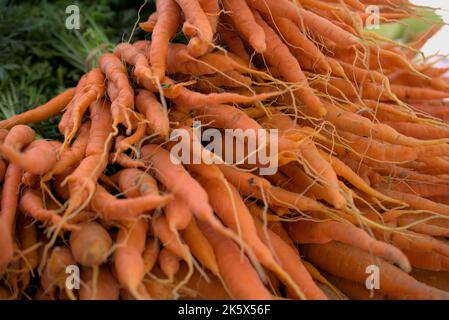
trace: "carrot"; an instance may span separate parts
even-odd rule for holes
[[[3,144],[13,149],[13,150],[20,151],[27,146],[33,141],[35,137],[35,133],[33,129],[25,125],[16,125],[10,130],[4,139]]]
[[[170,282],[173,282],[174,278],[174,277],[178,271],[180,266],[179,257],[171,252],[166,248],[164,248],[160,251],[158,259],[158,263],[162,271],[167,277]]]
[[[184,202],[175,196],[174,199],[164,208],[164,212],[170,229],[173,230],[182,230],[186,228],[189,224],[192,217],[192,214]]]
[[[152,33],[156,24],[158,17],[158,13],[159,12],[155,11],[148,17],[147,21],[140,23],[139,22],[139,27],[144,31],[150,33]]]
[[[7,158],[12,163],[16,164],[29,173],[37,175],[42,175],[46,173],[54,167],[57,161],[57,154],[61,144],[57,141],[35,140],[25,150],[24,152],[18,152],[13,148],[5,144],[0,144],[0,153]]]
[[[322,221],[316,222],[304,220],[289,224],[289,234],[295,242],[302,243],[310,243],[321,244],[328,243],[332,241],[338,241],[347,244],[364,251],[383,258],[388,261],[397,265],[406,272],[410,272],[411,268],[410,263],[400,250],[386,243],[371,238],[365,231],[351,224],[334,221]]]
[[[364,284],[367,277],[366,268],[370,265],[377,265],[380,270],[380,292],[384,293],[394,298],[403,299],[449,299],[449,293],[442,291],[419,282],[399,269],[380,259],[374,261],[369,254],[351,246],[333,241],[326,244],[314,244],[304,245],[302,251],[308,260],[320,268],[334,275]]]
[[[137,144],[144,138],[146,130],[146,123],[143,121],[139,121],[137,124],[137,128],[133,134],[116,143],[116,151],[115,155],[118,155],[124,152],[132,147]]]
[[[165,248],[178,257],[182,259],[188,260],[189,248],[184,245],[184,244],[180,242],[179,236],[177,234],[177,230],[172,231],[170,229],[165,216],[160,215],[154,218],[152,222],[153,229],[155,234],[160,240],[164,247]]]
[[[357,38],[353,35],[337,26],[328,20],[317,15],[312,12],[295,5],[295,4],[286,0],[279,1],[277,0],[248,0],[249,4],[260,11],[271,16],[285,17],[293,21],[299,25],[303,25],[313,31],[337,43],[342,46],[346,46],[350,47],[357,44],[358,42]]]
[[[5,120],[0,121],[0,128],[10,129],[15,126],[21,124],[21,125],[25,124],[34,123],[46,120],[56,115],[61,112],[72,99],[75,93],[75,88],[69,88],[64,91],[44,104],[17,115],[15,115]]]
[[[288,48],[278,36],[262,18],[257,12],[255,16],[257,23],[261,26],[265,33],[266,37],[266,45],[267,47],[263,55],[269,64],[278,69],[283,78],[288,82],[297,83],[301,86],[295,92],[295,94],[306,106],[306,111],[310,113],[313,116],[320,117],[325,115],[326,111],[318,97],[314,94],[313,90],[309,87],[307,79],[295,57],[290,53]]]
[[[54,292],[57,287],[63,290],[69,290],[65,284],[67,276],[66,271],[66,267],[70,265],[76,265],[76,262],[73,257],[70,250],[67,247],[57,246],[53,248],[49,257],[45,264],[45,268],[43,270],[41,278],[41,285],[44,290],[44,293],[54,297]]]
[[[5,179],[3,186],[1,202],[1,210],[0,219],[4,224],[4,228],[10,236],[11,242],[14,234],[14,228],[15,222],[18,203],[19,193],[20,184],[23,171],[20,167],[14,164],[9,164],[6,172]],[[5,243],[5,248],[9,248],[9,245]],[[7,263],[10,261],[3,261],[3,263]],[[11,254],[5,254],[5,256],[9,256]]]
[[[0,242],[1,246],[0,255],[0,275],[3,275],[4,269],[9,262],[13,259],[13,241],[11,235],[11,234],[2,219],[0,219]]]
[[[366,286],[359,283],[342,278],[334,276],[330,274],[326,274],[326,278],[349,298],[355,300],[384,300],[388,297],[383,293],[379,293],[376,289],[371,290],[367,289]]]
[[[200,219],[205,220],[210,220],[213,216],[213,211],[209,204],[209,200],[207,194],[197,181],[193,179],[183,167],[181,164],[175,164],[171,161],[169,152],[161,147],[153,144],[149,144],[144,146],[141,150],[142,158],[147,161],[155,172],[156,177],[174,196],[185,202],[194,215]]]
[[[296,57],[299,55],[306,55],[312,59],[312,63],[320,68],[326,73],[331,73],[331,66],[324,55],[316,45],[311,41],[303,34],[298,26],[292,21],[286,18],[278,17],[273,17],[272,21],[267,21],[272,24],[273,28],[279,32],[283,39]]]
[[[93,210],[101,214],[103,218],[108,221],[113,220],[124,221],[131,220],[148,211],[165,205],[172,199],[171,195],[150,194],[130,199],[118,199],[100,185],[97,185],[96,190],[92,198],[91,206]]]
[[[149,194],[157,195],[159,192],[156,180],[146,172],[136,169],[125,169],[121,170],[118,174],[118,184],[121,191],[126,197],[131,198],[136,198],[140,196],[151,195]]]
[[[200,5],[206,15],[212,30],[212,33],[215,34],[217,29],[220,11],[220,7],[218,1],[216,0],[199,0]]]
[[[34,225],[32,220],[28,217],[21,216],[17,224],[19,226],[18,231],[18,239],[20,243],[20,248],[24,254],[24,258],[21,262],[22,275],[21,278],[21,286],[26,289],[29,285],[32,275],[34,275],[34,269],[38,266],[39,260],[37,247],[36,246],[38,242],[38,236],[36,226]]]
[[[125,154],[113,155],[115,154],[110,154],[109,161],[115,163],[116,163],[125,168],[144,168],[145,164],[141,161],[136,159],[134,159],[129,156]]]
[[[229,17],[236,29],[249,43],[258,53],[263,53],[267,47],[265,41],[265,33],[263,29],[257,23],[252,12],[248,6],[245,1],[231,0],[223,0],[223,6],[226,11],[229,11]]]
[[[151,272],[157,261],[157,257],[158,257],[160,249],[159,242],[157,238],[148,238],[146,242],[146,246],[143,252],[142,251],[142,256],[144,263],[144,268],[145,274]]]
[[[197,299],[220,300],[231,300],[229,294],[224,287],[219,278],[209,273],[207,275],[209,281],[198,272],[194,272],[191,278],[187,284],[186,283],[186,288],[193,291],[194,295],[190,296],[189,294],[189,299]],[[184,278],[187,271],[184,264],[182,264],[176,278]]]
[[[384,123],[388,125],[404,135],[418,139],[429,140],[434,139],[438,139],[449,138],[449,132],[447,129],[430,126],[421,124],[405,122],[399,122],[385,121]]]
[[[259,237],[271,250],[273,254],[279,260],[280,264],[293,279],[301,289],[308,299],[327,300],[327,298],[323,292],[318,288],[303,265],[299,254],[294,248],[287,243],[280,237],[272,231],[268,229],[264,230],[264,227],[261,222],[255,219],[255,223]],[[296,298],[299,298],[294,290],[287,285],[289,293]]]
[[[181,16],[180,9],[175,0],[165,0],[156,2],[156,9],[158,13],[158,18],[152,33],[152,44],[150,50],[150,58],[153,74],[161,81],[165,76],[166,58],[170,39],[176,34],[180,22]]]
[[[147,133],[156,133],[163,137],[168,136],[169,130],[169,122],[167,112],[159,102],[156,98],[154,94],[144,89],[138,91],[136,98],[136,106],[139,112],[144,115],[148,124],[148,128]]]
[[[234,30],[229,28],[229,27],[222,24],[219,24],[217,29],[220,39],[227,48],[228,51],[238,56],[245,62],[247,66],[250,66],[250,61],[251,59],[247,51],[243,42],[238,33]]]
[[[123,124],[127,127],[128,133],[131,129],[130,113],[134,108],[134,93],[128,79],[128,75],[124,65],[116,55],[108,53],[101,55],[99,62],[99,66],[106,76],[107,80],[113,82],[120,94],[116,98],[112,100],[111,110],[113,121],[113,128],[120,124]]]
[[[145,266],[142,254],[145,248],[146,234],[148,226],[147,221],[143,219],[139,219],[130,223],[126,227],[119,230],[116,242],[117,242],[117,247],[114,258],[114,263],[119,283],[138,299],[142,296],[141,292],[143,287],[142,282],[145,275]],[[143,296],[145,298],[145,292]]]
[[[88,107],[94,102],[97,101],[103,97],[105,93],[104,76],[101,70],[96,67],[83,76],[77,85],[75,95],[69,104],[65,113],[64,113],[58,126],[60,132],[64,135],[65,141],[64,146],[73,139],[81,124],[83,116]]]
[[[246,257],[241,255],[240,251],[235,243],[218,233],[214,231],[212,227],[206,223],[200,221],[199,226],[202,232],[206,237],[212,246],[216,257],[220,274],[225,286],[229,291],[232,298],[239,299],[246,299],[269,300],[272,298],[269,292],[263,285],[249,261]]]
[[[273,92],[257,94],[250,96],[248,96],[230,92],[218,93],[214,93],[204,94],[192,91],[184,87],[183,87],[178,90],[180,90],[180,94],[172,100],[178,105],[192,110],[198,109],[200,107],[210,105],[217,105],[229,103],[252,104],[278,95],[281,93],[275,91]]]
[[[77,227],[69,223],[64,222],[61,216],[58,215],[56,210],[45,209],[42,199],[42,196],[37,190],[27,189],[22,193],[20,200],[20,211],[25,214],[36,220],[44,222],[48,222],[54,225],[61,225],[63,230],[73,230],[77,229]]]
[[[77,137],[71,146],[70,149],[64,150],[60,157],[54,166],[47,175],[48,177],[43,179],[45,180],[49,179],[51,176],[60,174],[70,167],[76,164],[81,161],[85,154],[85,152],[88,142],[90,130],[90,120],[81,125],[80,129]]]
[[[94,271],[90,268],[83,267],[81,274],[81,280],[84,282],[79,291],[80,300],[119,300],[119,290],[118,285],[113,275],[106,266],[101,266],[98,275],[97,279],[94,278]]]
[[[183,30],[186,34],[186,27],[194,32],[187,32],[191,38],[188,45],[189,53],[193,56],[200,56],[204,54],[207,50],[208,46],[212,43],[213,37],[213,32],[212,27],[209,22],[206,14],[201,7],[199,1],[185,0],[175,0],[181,8],[185,16],[185,20]]]
[[[193,217],[190,221],[186,228],[181,231],[181,235],[189,248],[193,256],[195,256],[203,266],[209,269],[214,275],[218,275],[219,272],[215,255],[212,246],[204,235],[199,228],[195,219]]]
[[[80,224],[80,229],[72,231],[70,238],[71,251],[75,260],[82,265],[88,267],[95,267],[100,265],[106,261],[110,252],[112,245],[112,240],[106,229],[96,222],[88,222]]]

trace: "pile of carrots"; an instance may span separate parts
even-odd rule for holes
[[[365,7],[374,4],[380,7],[380,21],[387,22],[415,16],[415,6],[404,0],[156,0],[157,10],[139,28],[152,35],[150,40],[118,44],[112,53],[103,54],[94,68],[81,77],[77,85],[40,106],[0,122],[0,159],[1,199],[0,230],[0,299],[437,299],[449,299],[449,119],[449,79],[444,77],[449,68],[439,68],[429,61],[419,62],[420,49],[439,28],[435,26],[412,43],[397,44],[363,28],[370,19]],[[169,157],[175,142],[168,139],[175,128],[185,128],[193,140],[198,139],[192,132],[192,122],[199,119],[206,128],[254,130],[279,129],[279,168],[274,175],[260,175],[257,163],[178,164]],[[63,114],[58,127],[64,142],[39,139],[29,125],[57,115]],[[80,288],[68,285],[72,270],[80,269]],[[378,270],[378,286],[365,286],[371,270]],[[188,44],[172,43],[172,39],[182,31]]]

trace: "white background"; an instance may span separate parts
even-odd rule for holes
[[[436,35],[429,40],[427,44],[423,47],[423,51],[427,56],[432,55],[437,53],[445,55],[449,54],[449,26],[444,26]],[[419,5],[432,7],[436,8],[440,8],[442,9],[436,12],[444,19],[445,23],[449,24],[449,0],[411,0],[412,3]]]

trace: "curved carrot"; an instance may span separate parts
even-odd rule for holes
[[[176,34],[181,18],[181,11],[175,0],[163,0],[156,2],[156,9],[158,14],[158,18],[152,33],[152,44],[150,50],[150,55],[151,67],[154,75],[159,78],[160,82],[165,77],[166,59],[170,39]]]
[[[4,128],[9,129],[16,125],[22,124],[26,124],[38,122],[46,120],[53,116],[54,116],[61,112],[73,98],[75,93],[75,88],[69,88],[64,91],[44,104],[17,115],[15,115],[8,119],[0,121],[0,128]]]

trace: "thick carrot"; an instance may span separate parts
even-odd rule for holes
[[[139,219],[129,223],[126,227],[119,230],[117,237],[117,248],[115,252],[114,261],[115,268],[120,285],[127,289],[138,299],[141,295],[139,292],[143,288],[142,283],[145,273],[145,264],[142,254],[145,248],[146,236],[148,225],[147,221],[144,219]]]
[[[152,194],[156,196],[159,192],[156,180],[146,172],[136,169],[122,169],[118,174],[118,184],[121,191],[127,198],[136,198],[140,196]]]
[[[364,251],[383,258],[388,261],[397,265],[406,272],[410,272],[411,268],[410,264],[405,255],[398,249],[386,243],[379,241],[371,237],[363,230],[351,224],[328,220],[317,222],[304,220],[289,224],[289,233],[294,241],[302,244],[307,243],[323,244],[333,241],[338,241],[360,249]]]
[[[353,35],[334,24],[328,20],[308,10],[302,8],[287,0],[248,0],[249,4],[258,10],[266,14],[290,19],[300,26],[304,25],[306,27],[324,37],[328,38],[342,46],[346,46],[350,47],[357,44],[358,42],[357,38]]]
[[[3,185],[1,203],[1,211],[0,218],[3,222],[6,230],[9,234],[12,240],[14,233],[14,228],[16,217],[17,205],[18,207],[19,190],[21,182],[21,178],[23,173],[22,169],[18,166],[14,164],[9,164],[6,172],[5,179]]]
[[[181,8],[185,16],[185,20],[183,29],[185,33],[187,28],[193,31],[192,33],[188,32],[191,38],[189,42],[188,48],[190,53],[194,56],[200,56],[204,54],[207,50],[208,46],[212,43],[213,37],[213,32],[212,27],[209,22],[205,12],[201,7],[199,1],[185,0],[175,0]]]
[[[262,18],[257,12],[255,16],[257,22],[264,30],[266,37],[266,45],[267,47],[263,55],[269,64],[278,69],[281,75],[286,81],[299,84],[301,86],[295,91],[295,95],[306,105],[306,111],[313,116],[318,117],[325,115],[326,111],[320,100],[309,86],[307,79],[295,57],[291,54],[288,48],[274,31]]]
[[[28,126],[24,125],[16,125],[9,131],[4,139],[3,144],[7,146],[12,148],[17,151],[20,151],[27,146],[33,141],[35,137],[35,133],[33,129]]]
[[[3,220],[1,218],[0,220],[0,243],[1,247],[0,254],[0,275],[2,275],[5,270],[6,265],[12,260],[13,256],[13,241],[10,233]]]
[[[112,245],[112,240],[106,229],[96,222],[88,222],[80,224],[80,229],[72,231],[70,238],[71,251],[75,260],[82,265],[88,267],[97,267],[106,261],[110,252]]]
[[[166,248],[164,248],[159,252],[158,263],[162,272],[166,275],[169,281],[171,282],[175,279],[174,278],[180,267],[180,264],[179,257],[170,251]]]
[[[213,274],[218,275],[219,271],[215,255],[212,246],[204,235],[199,228],[195,219],[193,218],[185,229],[180,232],[182,236],[189,248],[191,252],[199,261],[202,265],[210,270]]]
[[[181,14],[180,9],[175,0],[163,0],[156,2],[156,9],[158,13],[158,18],[152,33],[152,44],[150,50],[150,56],[151,66],[153,73],[160,81],[165,77],[166,61],[167,51],[168,53],[169,42],[176,33],[181,19]]]
[[[170,229],[173,230],[182,230],[186,228],[189,224],[192,218],[192,214],[188,207],[186,206],[185,202],[175,196],[174,199],[164,208],[164,212]]]
[[[327,300],[326,296],[316,285],[308,272],[302,263],[298,251],[287,243],[279,236],[269,229],[264,230],[264,227],[261,222],[255,219],[255,223],[258,235],[271,250],[274,256],[278,259],[280,264],[293,279],[301,289],[308,299]],[[286,284],[290,294],[296,298],[299,298],[294,290]]]
[[[137,92],[138,93],[136,97],[136,106],[139,112],[144,115],[148,124],[149,133],[156,133],[163,137],[168,136],[169,130],[169,122],[167,112],[152,92],[142,89]]]
[[[172,195],[165,195],[151,194],[129,199],[119,199],[108,192],[105,188],[100,185],[97,185],[96,190],[92,198],[91,206],[93,210],[101,214],[104,219],[109,221],[114,220],[122,221],[131,220],[146,212],[165,205],[172,199]]]
[[[73,230],[78,228],[69,223],[63,222],[62,217],[58,215],[56,210],[45,209],[42,199],[42,196],[39,191],[30,189],[26,189],[21,195],[20,202],[20,208],[21,212],[27,215],[36,220],[44,222],[48,222],[54,225],[61,225],[63,230]]]
[[[380,259],[374,260],[369,254],[351,246],[333,241],[326,244],[314,244],[304,245],[302,251],[307,259],[320,268],[334,275],[364,284],[367,277],[366,268],[371,265],[377,265],[380,270],[380,291],[392,297],[400,299],[449,299],[449,293],[442,291],[419,282],[399,269]]]
[[[160,248],[159,242],[157,238],[148,238],[146,242],[146,246],[143,252],[142,251],[142,256],[144,263],[144,268],[145,274],[151,272],[157,261],[157,258],[159,254]]]
[[[250,66],[251,59],[248,53],[242,40],[237,32],[229,27],[222,24],[219,24],[218,28],[218,32],[220,39],[226,46],[228,51],[238,56],[245,62],[247,66]]]
[[[249,43],[258,53],[263,53],[266,49],[265,37],[265,33],[263,29],[257,23],[252,12],[248,6],[245,1],[233,0],[226,0],[222,2],[225,10],[229,12],[229,17],[236,29]]]
[[[158,17],[158,13],[159,12],[155,11],[148,17],[147,21],[140,23],[139,22],[139,27],[144,31],[150,33],[152,33],[157,21]]]
[[[85,121],[81,126],[78,132],[78,136],[77,137],[69,149],[63,151],[63,152],[52,169],[50,171],[49,176],[61,174],[63,172],[68,168],[76,164],[81,161],[85,154],[85,152],[88,142],[90,130],[90,121]]]
[[[42,175],[46,173],[54,167],[57,161],[57,154],[61,145],[58,141],[36,140],[31,143],[25,150],[24,152],[19,152],[5,144],[0,144],[0,153],[8,159],[12,163],[16,164],[29,173],[37,175]]]
[[[211,226],[203,222],[199,222],[199,226],[202,232],[206,237],[212,246],[216,257],[220,274],[226,287],[229,291],[232,297],[236,299],[247,299],[268,300],[272,299],[271,295],[261,282],[256,271],[245,256],[242,256],[240,251],[236,244],[219,233],[214,231]]]
[[[112,100],[111,109],[113,121],[113,126],[116,126],[120,124],[124,124],[130,132],[132,126],[130,118],[130,113],[134,108],[134,95],[133,90],[129,81],[127,71],[125,67],[118,57],[114,54],[106,53],[101,56],[99,60],[99,66],[106,76],[107,80],[113,82],[120,94],[116,98]]]
[[[16,125],[22,124],[26,124],[38,122],[46,120],[53,116],[54,116],[61,112],[72,99],[75,93],[75,88],[69,88],[64,91],[44,104],[17,115],[15,115],[5,120],[0,121],[0,128],[4,128],[9,129]]]

